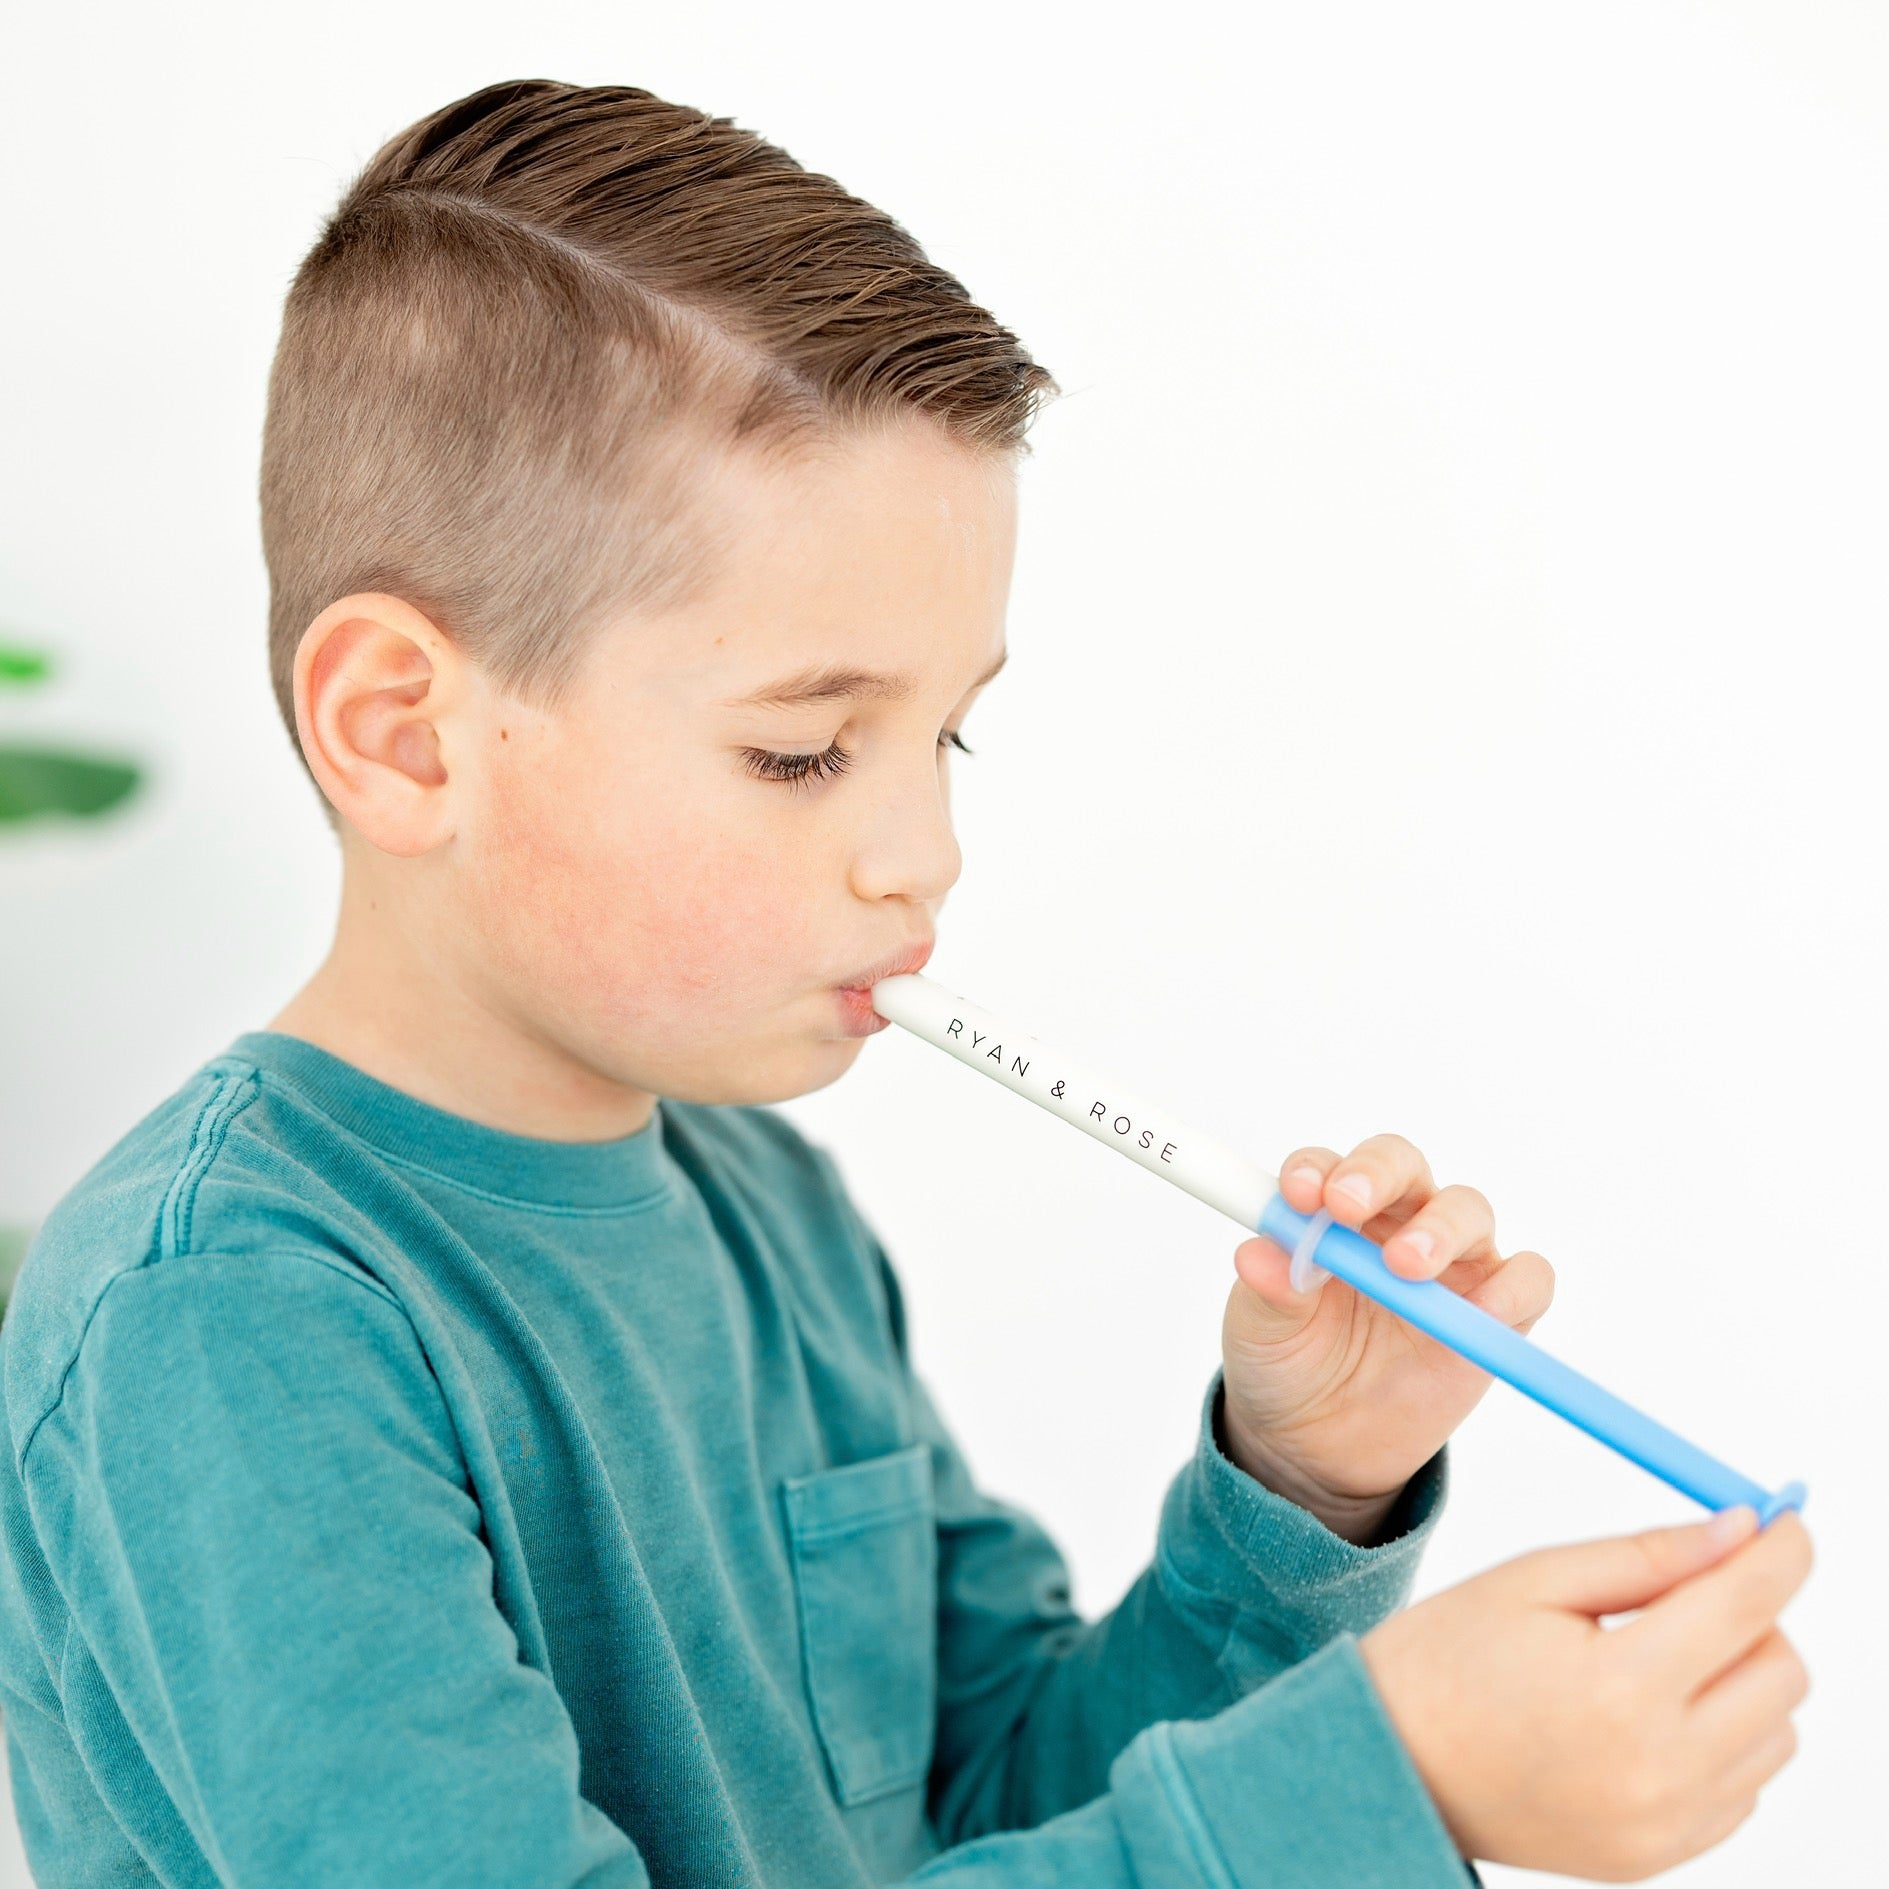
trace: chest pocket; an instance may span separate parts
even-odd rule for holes
[[[922,1783],[928,1774],[934,1741],[937,1688],[937,1534],[930,1447],[920,1442],[884,1455],[782,1481],[782,1496],[799,1612],[803,1665],[814,1724],[828,1761],[839,1802],[850,1806]]]

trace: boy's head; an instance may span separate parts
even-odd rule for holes
[[[476,92],[388,142],[354,182],[294,279],[270,384],[260,484],[274,691],[343,846],[344,903],[324,996],[504,1061],[491,1080],[552,1103],[547,1120],[590,1119],[585,1102],[630,1092],[714,1101],[774,1100],[831,1082],[856,1054],[860,1011],[837,987],[925,938],[961,861],[950,828],[944,756],[973,689],[1000,656],[1015,529],[1015,467],[1049,376],[898,224],[745,130],[637,89],[521,81]],[[908,692],[739,706],[736,699],[810,669],[899,672]]]

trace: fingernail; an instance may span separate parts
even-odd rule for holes
[[[1321,1188],[1323,1178],[1318,1169],[1308,1165],[1302,1165],[1292,1169],[1286,1178],[1295,1182]]]
[[[1374,1193],[1372,1182],[1366,1175],[1353,1173],[1333,1184],[1336,1191],[1348,1194],[1361,1206],[1367,1207],[1372,1204]]]
[[[1427,1230],[1420,1229],[1403,1233],[1397,1236],[1399,1242],[1406,1247],[1420,1259],[1426,1262],[1432,1257],[1435,1249],[1434,1236]]]
[[[1708,1524],[1705,1532],[1709,1540],[1716,1544],[1737,1539],[1745,1532],[1747,1520],[1755,1521],[1757,1512],[1749,1505],[1738,1505],[1717,1513]]]

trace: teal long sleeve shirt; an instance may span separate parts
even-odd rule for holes
[[[39,1229],[0,1334],[0,1690],[16,1814],[41,1887],[452,1889],[859,1889],[908,1881],[949,1889],[1424,1889],[1473,1881],[1370,1681],[1357,1638],[1404,1601],[1447,1492],[1445,1451],[1412,1479],[1380,1546],[1356,1547],[1234,1466],[1219,1447],[1220,1374],[1204,1390],[1197,1446],[1160,1503],[1150,1564],[1110,1612],[1081,1618],[1057,1546],[1026,1512],[981,1493],[911,1362],[897,1276],[827,1153],[769,1107],[662,1102],[642,1132],[591,1144],[524,1138],[435,1108],[295,1036],[254,1030],[208,1061],[99,1159]]]

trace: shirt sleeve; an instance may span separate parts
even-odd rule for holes
[[[1346,1634],[1209,1719],[1157,1722],[1139,1733],[1111,1764],[1105,1793],[1030,1830],[987,1835],[946,1850],[907,1881],[940,1889],[1151,1889],[1457,1889],[1483,1880],[1455,1848],[1379,1706],[1353,1636]]]
[[[576,1731],[550,1678],[526,1664],[493,1596],[493,1566],[443,1398],[404,1310],[375,1283],[314,1252],[180,1253],[118,1275],[103,1292],[56,1403],[27,1438],[21,1464],[35,1532],[72,1615],[66,1662],[94,1661],[124,1724],[92,1728],[113,1746],[113,1765],[147,1764],[205,1860],[205,1879],[228,1884],[483,1885],[648,1889],[649,1875],[628,1834],[580,1794]]]
[[[939,1529],[939,1715],[930,1797],[941,1839],[992,1858],[1004,1855],[1005,1831],[1048,1830],[1119,1844],[1126,1882],[1267,1884],[1267,1889],[1394,1883],[1408,1889],[1478,1880],[1453,1843],[1368,1674],[1357,1639],[1405,1601],[1448,1490],[1446,1453],[1440,1450],[1404,1489],[1377,1546],[1357,1547],[1229,1461],[1218,1444],[1221,1374],[1217,1369],[1202,1400],[1195,1451],[1165,1493],[1151,1562],[1115,1607],[1093,1622],[1074,1612],[1066,1562],[1042,1526],[1024,1511],[981,1493],[923,1381],[911,1370],[900,1284],[874,1240],[918,1437],[931,1445]]]

